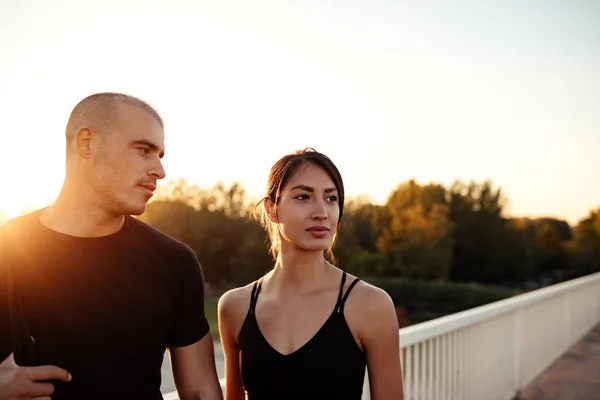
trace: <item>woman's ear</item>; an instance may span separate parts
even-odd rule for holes
[[[267,214],[271,222],[277,223],[277,217],[275,209],[275,205],[271,198],[265,198],[263,202],[264,207]]]

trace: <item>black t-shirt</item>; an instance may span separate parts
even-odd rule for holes
[[[36,365],[55,365],[66,369],[73,375],[70,383],[57,383],[52,399],[160,399],[161,368],[164,352],[168,346],[185,346],[195,343],[208,333],[209,327],[204,311],[204,277],[199,263],[191,248],[132,217],[127,217],[123,228],[115,234],[97,238],[81,238],[65,235],[49,229],[39,222],[39,210],[2,225],[9,240],[17,238],[16,242],[4,241],[4,255],[16,289],[20,295],[36,354]],[[4,360],[13,350],[11,342],[6,284],[3,278],[0,283],[0,360]]]

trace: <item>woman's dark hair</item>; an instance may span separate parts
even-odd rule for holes
[[[277,206],[280,200],[281,192],[289,181],[300,169],[309,164],[313,164],[323,169],[329,176],[332,180],[338,192],[339,216],[337,223],[338,229],[342,219],[344,203],[344,190],[343,181],[340,172],[332,161],[325,155],[311,148],[306,148],[283,157],[276,162],[271,168],[267,182],[266,195],[260,202],[270,198],[274,205],[274,212],[277,213]],[[257,217],[258,220],[268,233],[270,240],[270,250],[274,258],[277,259],[280,245],[277,229],[273,225],[264,207],[260,207]],[[335,258],[332,251],[337,237],[337,229],[330,246],[327,250],[326,255],[330,262],[335,263]]]

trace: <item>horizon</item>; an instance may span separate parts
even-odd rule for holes
[[[535,220],[547,218],[565,221],[573,228],[581,221],[588,218],[591,212],[600,209],[600,205],[589,210],[580,217],[570,220],[559,215],[542,214],[534,215],[514,215],[507,211],[510,209],[511,202],[510,195],[504,192],[503,188],[498,186],[492,181],[493,189],[499,189],[507,201],[507,205],[503,210],[502,215],[507,218],[512,219],[518,219],[523,218]],[[185,180],[186,186],[189,187],[197,186],[200,190],[212,190],[217,184],[222,184],[228,189],[232,184],[237,183],[245,190],[245,200],[250,203],[263,197],[263,193],[250,193],[244,185],[240,182],[233,181],[228,183],[221,181],[214,182],[212,185],[200,185],[196,182],[192,182]],[[8,220],[27,213],[43,208],[52,204],[53,200],[46,204],[33,207],[25,207],[13,213],[8,213],[7,211],[0,208],[0,224]],[[370,204],[384,206],[388,197],[396,187],[407,182],[408,181],[399,182],[390,191],[383,200],[377,201],[366,193],[358,193],[351,195],[346,194],[346,202],[359,199],[364,200],[368,200]],[[167,179],[163,182],[159,182],[155,195],[149,200],[148,204],[157,201],[164,200],[159,196],[168,192],[164,191],[168,184],[184,178],[175,178],[171,180]],[[426,182],[412,178],[408,179],[414,179],[416,183],[420,185],[435,184],[442,183],[430,181]],[[473,181],[477,184],[481,184],[485,181]],[[467,185],[472,182],[466,181],[461,181]],[[442,185],[448,190],[450,185]]]

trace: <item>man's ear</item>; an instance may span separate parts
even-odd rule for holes
[[[95,138],[95,133],[86,127],[82,127],[75,133],[74,138],[74,142],[76,150],[80,157],[84,159],[88,159],[92,156],[93,152],[94,143],[93,142]]]
[[[271,198],[267,198],[263,200],[263,205],[268,216],[271,222],[277,223],[278,222],[276,213],[275,209],[275,205]]]

